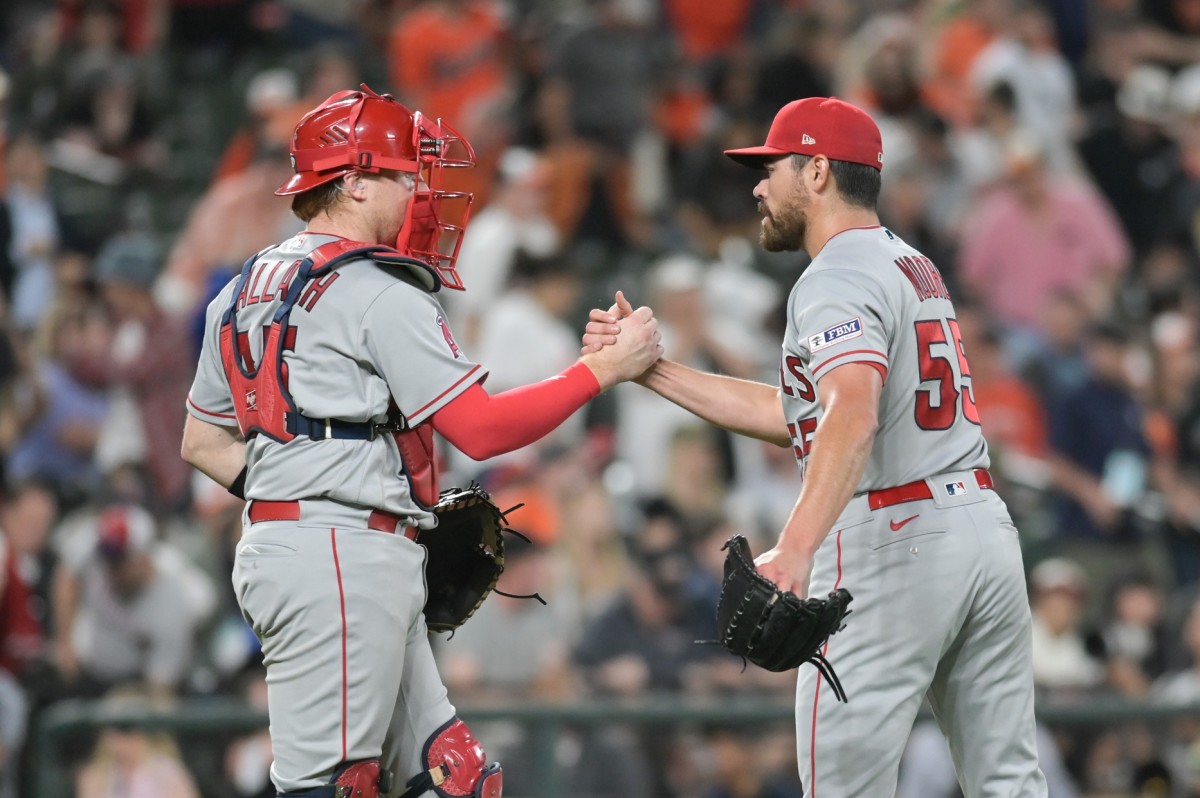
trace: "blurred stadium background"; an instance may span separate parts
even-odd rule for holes
[[[933,258],[953,290],[999,488],[1019,520],[1029,570],[1044,761],[1055,796],[1200,796],[1200,22],[1200,0],[3,0],[0,14],[0,462],[3,472],[0,512],[0,797],[270,796],[261,663],[228,585],[240,503],[184,466],[177,453],[204,305],[248,255],[300,228],[273,189],[288,171],[287,138],[298,116],[333,92],[365,82],[457,127],[476,145],[481,165],[460,179],[477,200],[460,261],[468,292],[444,298],[461,344],[490,370],[492,391],[544,378],[573,361],[588,307],[609,305],[615,288],[656,309],[670,358],[773,382],[786,295],[804,257],[759,252],[752,177],[722,157],[721,148],[759,142],[777,107],[797,97],[833,94],[869,107],[885,134],[884,223]],[[495,596],[437,655],[453,697],[505,769],[509,795],[587,798],[797,798],[790,678],[749,670],[708,646],[724,539],[735,529],[768,546],[798,490],[791,454],[714,431],[633,385],[598,400],[541,445],[481,464],[445,451],[445,485],[477,478],[506,503],[527,502],[513,519],[533,542],[515,549],[502,588],[545,595],[550,607]],[[946,747],[926,720],[914,731],[901,772],[901,798],[957,796]]]

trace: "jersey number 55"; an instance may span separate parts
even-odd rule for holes
[[[960,405],[963,418],[979,426],[980,419],[970,383],[971,373],[963,347],[957,319],[945,319],[923,320],[915,322],[919,372],[922,382],[915,398],[915,419],[918,426],[927,430],[945,430],[950,428],[956,420]],[[955,361],[958,365],[957,375],[954,367]]]

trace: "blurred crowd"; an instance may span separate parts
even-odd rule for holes
[[[777,108],[798,97],[833,94],[868,108],[884,132],[883,221],[934,260],[953,293],[996,480],[1023,533],[1034,622],[1034,667],[1043,706],[1070,707],[1115,697],[1167,706],[1200,700],[1200,0],[4,0],[0,27],[0,798],[29,784],[27,730],[48,706],[75,697],[145,708],[219,695],[265,706],[258,650],[228,587],[241,503],[182,463],[177,451],[205,305],[250,255],[302,228],[273,189],[289,172],[287,140],[298,117],[332,93],[364,82],[460,129],[477,149],[479,167],[456,178],[476,199],[459,262],[468,291],[442,297],[465,351],[489,368],[491,392],[550,376],[574,361],[588,307],[609,306],[615,289],[656,310],[669,358],[707,369],[774,382],[787,293],[805,257],[758,249],[753,178],[722,155],[722,148],[759,143]],[[746,696],[790,706],[794,679],[751,669],[696,640],[712,640],[724,540],[738,530],[762,551],[781,527],[799,490],[791,451],[724,435],[633,384],[606,394],[540,444],[483,464],[445,450],[443,485],[478,480],[492,491],[530,542],[512,541],[503,590],[547,597],[550,605],[494,595],[458,634],[435,647],[456,703]],[[799,798],[790,725],[749,729],[712,725],[565,729],[552,749],[575,798]],[[205,750],[138,727],[116,726],[80,738],[68,764],[77,797],[270,796],[266,730]],[[1043,764],[1057,796],[1200,796],[1200,717],[1043,729]],[[946,746],[931,724],[916,728],[901,771],[902,798],[957,796]],[[498,721],[478,728],[516,796],[534,793],[538,774],[525,728]]]

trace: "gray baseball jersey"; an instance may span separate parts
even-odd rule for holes
[[[374,510],[405,517],[407,525],[431,528],[437,521],[413,499],[396,441],[387,433],[370,440],[296,438],[283,444],[261,434],[248,440],[246,494],[250,501],[232,575],[239,606],[264,645],[273,754],[272,781],[281,792],[324,785],[339,763],[378,758],[397,776],[389,797],[400,794],[406,780],[425,769],[422,745],[455,714],[435,667],[422,610],[426,599],[423,548],[404,535],[374,531],[369,520]],[[298,411],[308,418],[385,423],[393,402],[411,425],[420,424],[486,374],[458,348],[438,301],[406,270],[362,259],[346,261],[308,283],[291,312],[280,369]],[[302,233],[258,255],[237,302],[237,347],[253,364],[261,363],[265,333],[300,261],[317,247],[338,238]],[[220,353],[220,328],[237,286],[234,280],[209,306],[199,368],[188,399],[188,412],[209,423],[236,426],[234,400]],[[297,502],[299,520],[249,520],[255,502]]]
[[[313,281],[299,299],[289,319],[294,331],[283,353],[289,389],[300,413],[309,417],[385,423],[392,399],[412,427],[421,423],[485,375],[487,371],[464,356],[435,297],[415,284],[402,269],[382,267],[370,261],[355,261]],[[261,434],[248,441],[246,498],[276,501],[319,497],[408,516],[424,528],[432,525],[432,516],[411,499],[407,480],[401,476],[401,457],[393,437],[384,434],[371,441],[340,440],[335,443],[298,438],[285,446]],[[259,255],[237,309],[238,333],[256,364],[261,360],[264,333],[296,263],[319,245],[338,239],[302,233]],[[189,413],[212,424],[236,425],[232,393],[221,361],[219,327],[237,284],[235,279],[209,305],[199,366],[188,400]]]
[[[946,287],[932,262],[884,228],[846,231],[830,240],[799,279],[790,294],[781,375],[784,407],[802,475],[813,431],[822,416],[816,383],[834,368],[850,361],[875,365],[885,377],[877,436],[859,491],[896,486],[939,473],[989,466],[988,454],[972,392],[969,370]]]
[[[893,798],[900,758],[920,705],[927,696],[951,749],[966,796],[1045,797],[1045,780],[1037,766],[1030,645],[1030,620],[1018,534],[1002,501],[991,488],[987,449],[973,398],[969,367],[948,291],[934,264],[884,227],[845,230],[828,241],[793,288],[781,363],[782,403],[802,475],[821,418],[820,379],[842,364],[867,363],[884,377],[877,434],[859,487],[814,558],[809,594],[822,595],[840,586],[854,594],[854,614],[826,649],[850,698],[848,705],[821,699],[821,675],[813,668],[801,668],[797,696],[798,759],[808,798]]]

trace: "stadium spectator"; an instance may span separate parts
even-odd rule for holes
[[[1181,176],[1178,150],[1166,132],[1171,115],[1170,99],[1171,77],[1164,69],[1144,64],[1131,71],[1117,93],[1115,118],[1098,123],[1079,143],[1080,156],[1087,169],[1121,221],[1134,252],[1135,263],[1165,237],[1162,211]]]
[[[1200,702],[1200,601],[1192,599],[1178,633],[1185,658],[1183,666],[1169,671],[1154,682],[1152,692],[1154,700],[1161,705],[1183,706]],[[1164,744],[1164,756],[1180,783],[1195,786],[1198,776],[1194,757],[1200,750],[1200,722],[1193,717],[1184,716],[1171,723]]]
[[[926,81],[925,92],[935,110],[958,127],[967,127],[975,123],[978,96],[970,78],[974,64],[982,52],[999,36],[1011,14],[1011,0],[975,0],[959,7],[956,13],[951,13],[937,26],[928,50],[931,69]]]
[[[696,639],[711,639],[712,618],[706,616],[716,608],[697,605],[686,593],[693,565],[679,531],[677,542],[657,541],[635,544],[634,568],[628,589],[609,610],[584,629],[574,653],[574,661],[581,669],[587,684],[605,695],[627,698],[643,697],[657,692],[682,690],[692,677],[691,669],[702,669],[715,653],[693,644]]]
[[[435,649],[449,690],[455,695],[479,701],[494,701],[509,698],[527,699],[571,697],[578,688],[568,667],[569,643],[575,632],[570,625],[574,620],[564,617],[556,604],[544,605],[529,597],[535,594],[554,595],[556,589],[552,582],[546,550],[540,545],[511,536],[506,538],[505,569],[498,586],[506,595],[496,595],[481,606],[472,619],[482,621],[465,625],[450,639],[440,643]]]
[[[575,599],[574,618],[580,629],[589,627],[621,598],[629,581],[632,566],[618,527],[613,496],[605,487],[588,479],[564,486],[559,499],[562,515],[561,527],[571,533],[562,536],[562,544],[554,561],[555,583],[569,588],[568,600]]]
[[[49,170],[43,146],[35,135],[26,132],[8,140],[5,154],[7,183],[4,188],[4,203],[10,229],[10,238],[6,255],[11,257],[15,272],[5,287],[13,322],[24,331],[31,331],[47,311],[54,297],[54,257],[59,244],[58,214],[49,184]]]
[[[972,63],[968,78],[980,95],[999,82],[1010,84],[1015,92],[1017,121],[1042,142],[1042,156],[1049,171],[1057,176],[1077,171],[1077,159],[1071,140],[1076,106],[1074,76],[1070,66],[1057,47],[1052,19],[1048,10],[1036,0],[1011,0],[1010,10],[998,35],[987,44]]]
[[[1169,652],[1164,614],[1165,599],[1160,582],[1147,572],[1129,570],[1116,576],[1109,587],[1103,622],[1098,632],[1107,664],[1108,680],[1120,693],[1137,699],[1148,695],[1153,682],[1165,673]]]
[[[119,685],[136,683],[160,695],[171,695],[184,688],[195,650],[195,637],[201,624],[210,616],[215,604],[214,586],[171,545],[158,542],[155,520],[142,507],[117,505],[85,520],[62,541],[61,564],[54,587],[53,608],[56,628],[55,661],[60,673],[76,693],[97,695]]]
[[[126,723],[114,723],[103,727],[92,756],[79,771],[76,781],[75,798],[200,798],[200,793],[192,777],[182,762],[176,744],[162,732],[151,732]],[[131,691],[113,693],[104,700],[109,711],[145,711],[154,708],[154,703],[144,695]]]
[[[1081,298],[1093,318],[1098,318],[1110,307],[1117,282],[1128,266],[1130,251],[1118,221],[1099,195],[1088,186],[1064,178],[1050,179],[1041,144],[1026,134],[1008,141],[1004,155],[1007,183],[984,197],[966,224],[972,233],[963,240],[957,277],[969,296],[1012,332],[1026,336],[1046,333],[1047,301],[1058,291],[1067,291]]]
[[[124,393],[116,396],[97,456],[108,470],[132,464],[144,465],[149,492],[145,498],[159,508],[178,510],[187,502],[191,469],[177,456],[182,433],[178,420],[179,408],[184,406],[194,367],[186,325],[164,313],[153,297],[151,286],[162,262],[156,243],[145,234],[129,233],[112,236],[95,260],[95,275],[111,320],[111,330],[74,341],[79,347],[68,353],[68,366],[82,383],[94,388],[121,389]],[[127,413],[113,417],[119,408]]]
[[[82,340],[105,330],[94,306],[73,307],[66,302],[60,302],[43,317],[39,335],[42,345],[34,348],[29,373],[25,375],[24,400],[30,406],[8,462],[8,477],[15,480],[38,478],[49,480],[65,493],[77,495],[98,486],[99,474],[94,462],[94,451],[110,406],[105,391],[84,384],[72,370],[69,356],[84,346]]]
[[[20,757],[25,741],[32,698],[26,688],[32,664],[45,655],[45,625],[47,621],[44,594],[39,592],[44,562],[43,556],[47,534],[57,508],[52,495],[37,483],[27,483],[14,489],[7,498],[0,519],[0,798],[15,798],[18,794]]]
[[[772,750],[764,738],[777,735],[776,730],[737,730],[717,727],[706,735],[709,752],[713,763],[713,783],[705,786],[704,798],[802,798],[804,792],[791,772],[793,766],[784,771],[777,762],[771,761]]]
[[[1041,401],[1029,385],[1009,367],[1002,346],[1001,335],[987,316],[968,304],[960,304],[957,310],[964,352],[970,352],[971,389],[992,456],[1002,458],[1009,452],[1031,458],[1045,458],[1047,446],[1047,420]]]
[[[295,221],[253,186],[287,164],[284,116],[340,90],[367,83],[412,99],[423,113],[458,117],[481,155],[475,206],[459,265],[474,272],[451,315],[519,318],[532,293],[510,290],[511,252],[562,253],[583,297],[606,295],[615,276],[638,282],[673,343],[727,373],[774,380],[783,294],[784,259],[754,253],[760,220],[745,176],[719,151],[761,139],[775,109],[799,97],[857,92],[886,129],[883,223],[932,254],[957,300],[974,395],[991,445],[993,477],[1019,521],[1029,563],[1066,556],[1084,565],[1092,589],[1035,591],[1043,649],[1099,666],[1098,682],[1067,695],[1122,694],[1135,703],[1190,678],[1191,666],[1154,678],[1193,648],[1173,623],[1200,588],[1200,345],[1200,30],[1196,0],[869,2],[625,0],[376,0],[336,4],[316,0],[10,0],[0,3],[1,147],[8,147],[0,243],[0,445],[7,499],[0,521],[37,605],[50,600],[57,548],[102,574],[104,560],[71,532],[113,496],[151,500],[165,536],[203,564],[208,590],[224,597],[240,502],[184,470],[177,457],[181,396],[171,387],[191,378],[186,324],[243,260]],[[547,607],[514,605],[566,632],[543,643],[565,648],[631,602],[631,580],[654,587],[633,540],[678,524],[644,521],[647,495],[688,508],[687,551],[711,592],[729,534],[778,527],[793,507],[797,474],[788,449],[715,445],[678,425],[668,405],[651,415],[615,396],[586,413],[570,448],[544,449],[521,470],[493,468],[481,475],[504,506],[529,502],[513,519],[545,551]],[[654,729],[655,758],[623,727],[586,732],[564,727],[554,742],[563,795],[703,798],[706,791],[765,792],[789,787],[777,734],[755,742],[753,780],[732,767],[748,755],[720,731]],[[1081,791],[1107,795],[1200,792],[1200,724],[1186,720],[1053,729]],[[237,609],[224,605],[192,650],[185,689],[253,703],[238,676],[260,654]],[[269,754],[249,740],[229,772],[220,773],[225,741],[180,740],[203,793],[256,792]],[[795,681],[729,662],[690,669],[666,694],[759,695],[789,705]],[[43,778],[15,757],[22,711],[0,708],[1,771],[32,795]],[[129,250],[127,229],[144,230],[172,254],[160,277],[157,256],[112,271],[101,249]],[[548,764],[518,742],[501,756],[515,794],[533,793]],[[35,661],[24,676],[34,714],[59,697]],[[597,672],[568,660],[561,679],[581,685],[580,701],[613,701],[583,677]],[[462,632],[487,637],[509,601],[496,595]],[[1107,591],[1114,578],[1145,563],[1153,577]],[[526,330],[508,360],[539,351],[541,341]],[[1040,465],[1048,434],[1057,481]],[[1072,500],[1074,517],[1053,512],[1058,497]],[[527,565],[516,551],[504,585]],[[937,798],[936,778],[910,793]],[[1060,638],[1046,628],[1079,617]],[[447,38],[449,60],[428,57]],[[56,641],[53,614],[37,615]]]
[[[706,269],[695,257],[673,254],[656,262],[649,269],[647,290],[650,304],[655,310],[664,344],[678,361],[698,368],[714,368],[728,374],[747,377],[757,374],[752,353],[730,348],[729,343],[738,331],[733,324],[727,329],[712,318],[705,293]],[[695,426],[695,417],[675,405],[659,401],[654,395],[633,384],[617,388],[617,453],[631,468],[638,495],[646,496],[662,492],[669,476],[672,442],[678,430]],[[727,442],[720,444],[723,452],[728,450],[727,434],[717,432]]]
[[[471,218],[469,226],[464,234],[459,257],[459,272],[468,290],[457,296],[445,298],[445,304],[462,336],[465,344],[473,350],[482,343],[480,328],[483,316],[495,299],[509,289],[513,270],[520,253],[540,259],[550,258],[562,249],[560,235],[548,214],[547,202],[550,177],[545,159],[530,149],[510,148],[501,156],[497,181],[490,203]],[[565,261],[561,267],[565,272],[570,267]]]
[[[1103,664],[1097,652],[1088,649],[1082,624],[1088,585],[1086,574],[1076,562],[1063,558],[1052,558],[1039,563],[1030,574],[1030,586],[1033,623],[1033,666],[1035,682],[1049,700],[1077,700],[1101,688],[1105,677]]]
[[[478,323],[476,344],[472,347],[480,361],[489,364],[489,390],[499,392],[535,382],[546,374],[557,374],[578,358],[579,343],[575,329],[567,320],[573,311],[582,287],[577,268],[569,258],[552,256],[539,257],[520,251],[514,254],[511,273],[512,287],[506,292],[492,293]],[[509,466],[516,464],[535,465],[540,453],[548,449],[578,446],[583,440],[585,411],[578,411],[554,431],[534,444],[476,465],[477,469],[484,470],[503,464]],[[461,455],[453,459],[465,470],[467,458]],[[511,346],[514,340],[525,341],[521,347]]]
[[[389,76],[401,102],[433,118],[453,120],[458,129],[473,145],[477,159],[475,169],[458,171],[449,178],[459,190],[473,192],[477,202],[487,203],[501,153],[510,144],[512,87],[507,24],[500,4],[491,0],[436,0],[401,9],[389,36],[387,55]]]
[[[1134,393],[1129,364],[1130,347],[1129,334],[1119,324],[1107,323],[1092,326],[1085,346],[1089,375],[1084,385],[1058,398],[1050,412],[1051,479],[1061,498],[1058,508],[1058,532],[1062,537],[1130,543],[1138,539],[1134,514],[1149,487],[1150,453],[1145,434],[1145,410]]]

